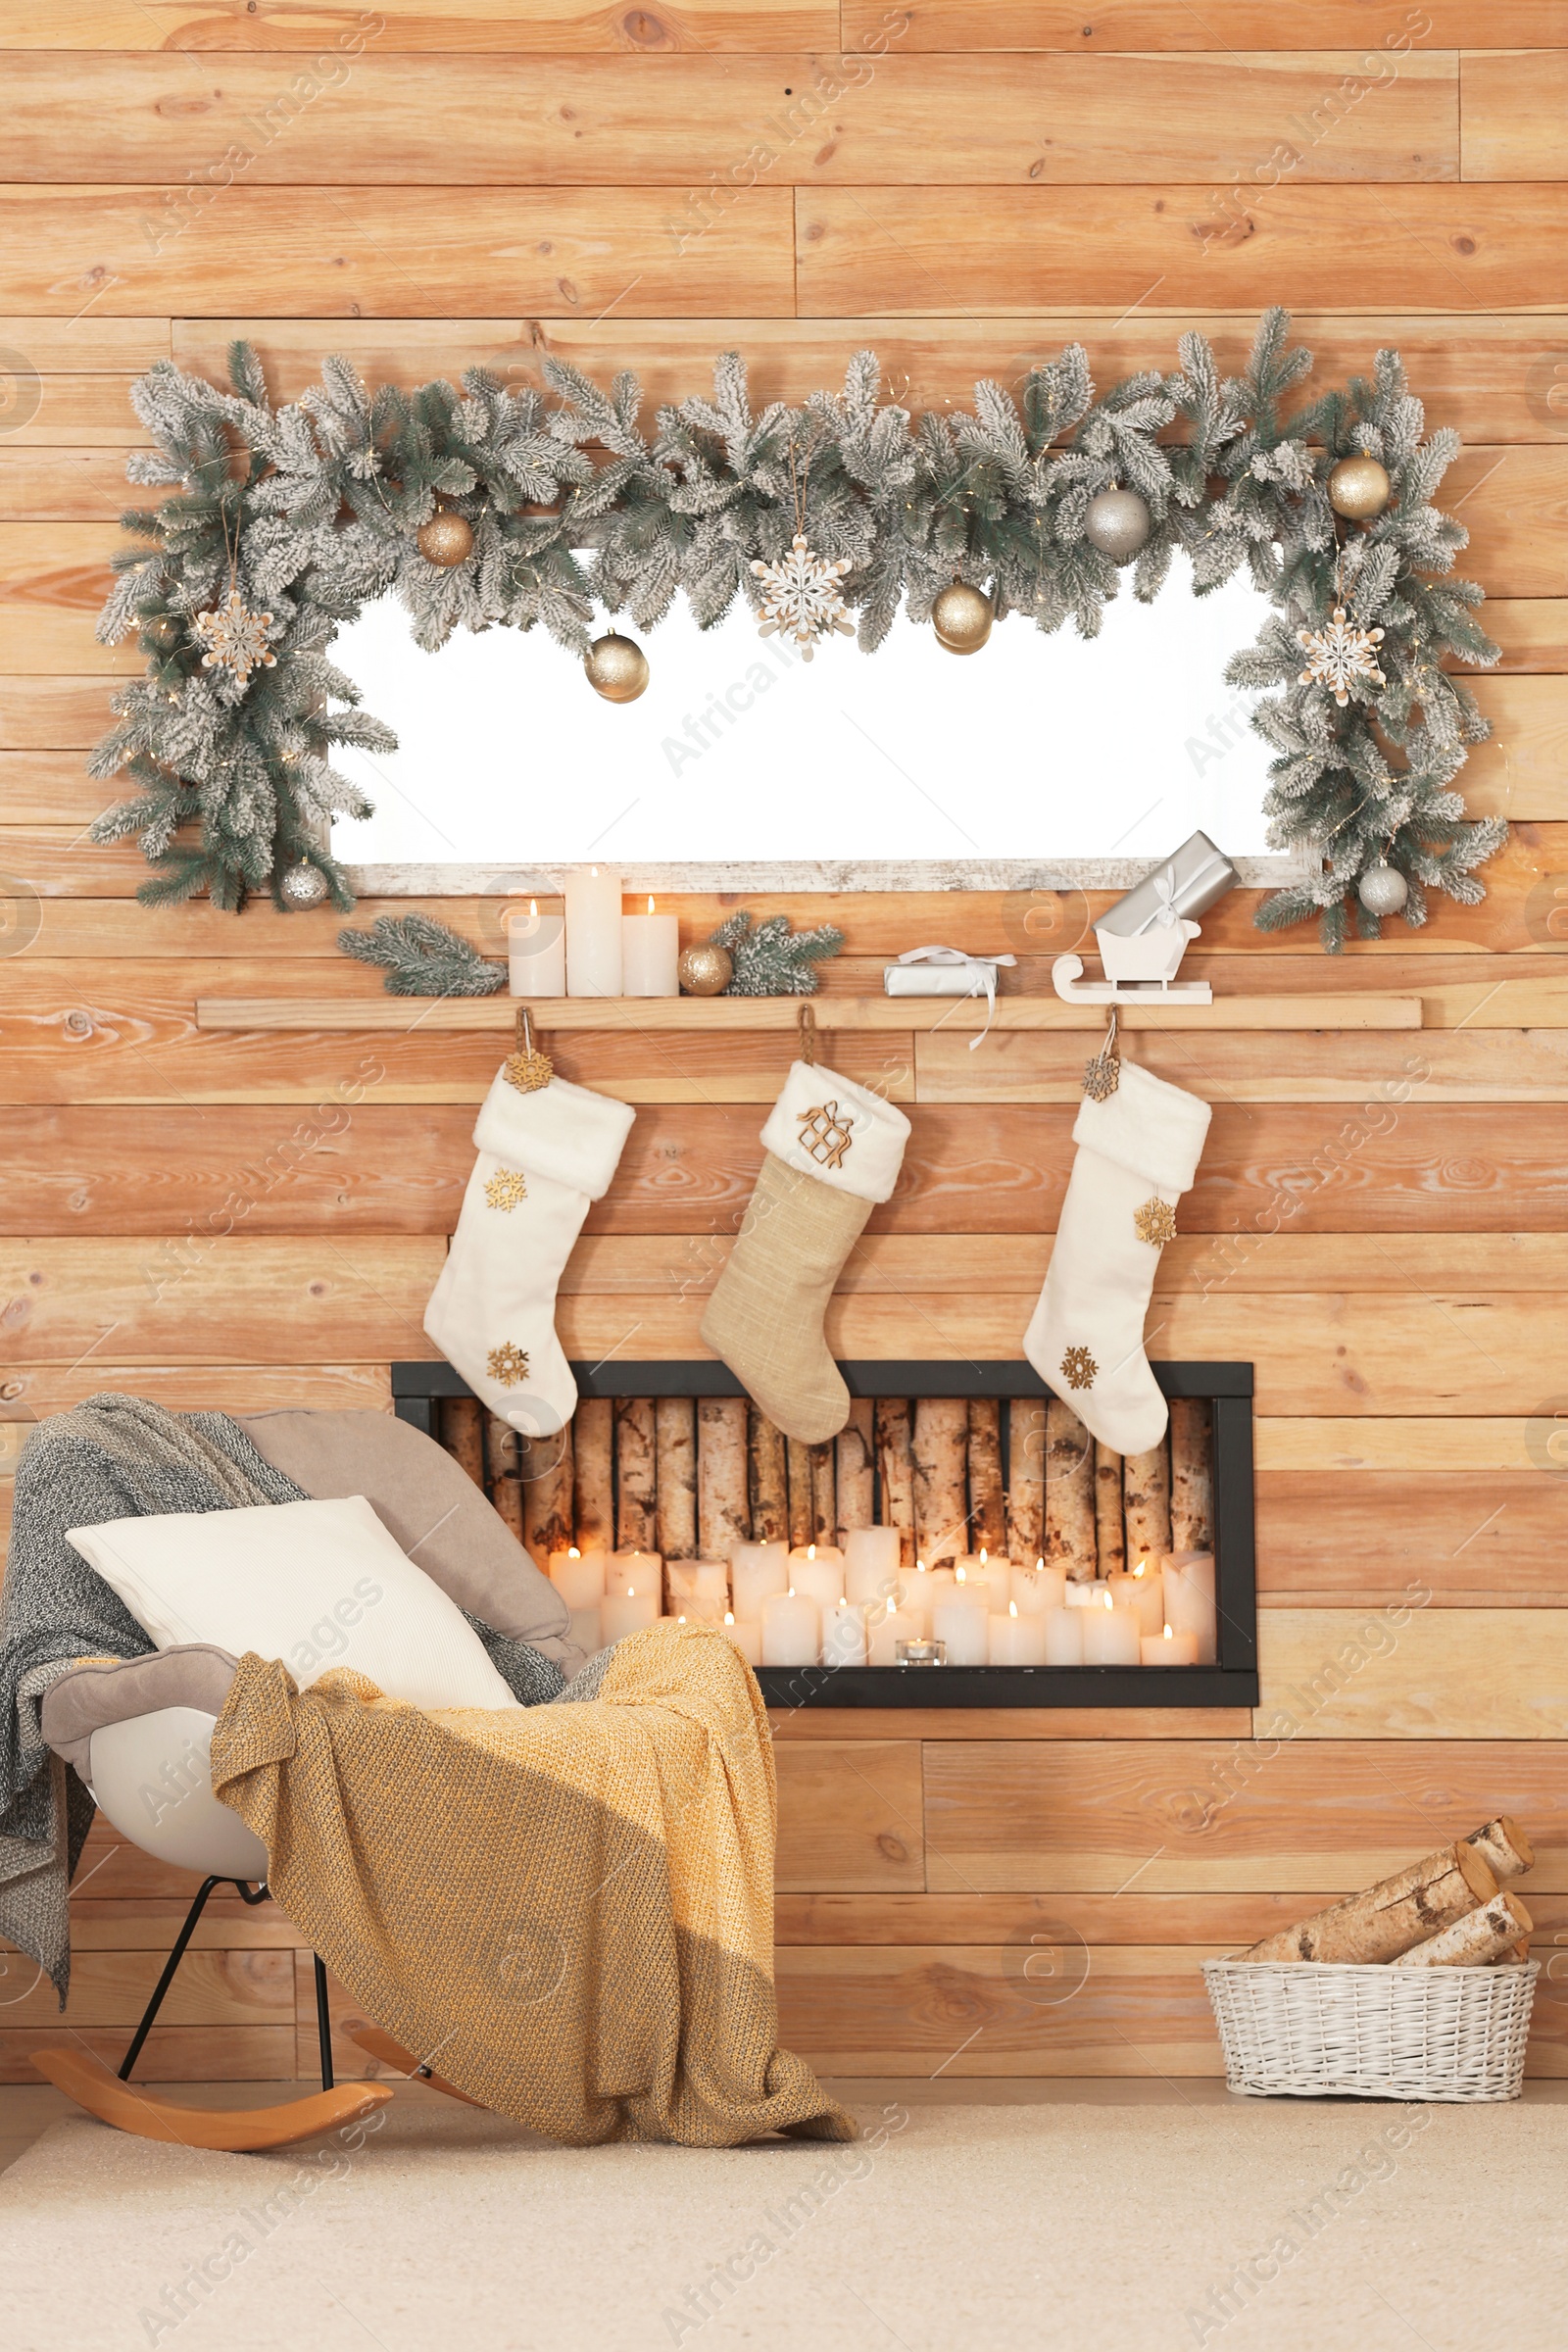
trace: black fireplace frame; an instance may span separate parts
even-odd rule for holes
[[[1047,1708],[1253,1707],[1258,1701],[1252,1408],[1253,1369],[1250,1362],[1153,1362],[1151,1368],[1166,1397],[1202,1398],[1211,1402],[1218,1662],[1214,1665],[1158,1669],[1119,1667],[762,1667],[758,1682],[770,1708]],[[1026,1361],[850,1359],[838,1365],[853,1396],[1045,1397],[1052,1393]],[[726,1366],[712,1359],[636,1360],[613,1358],[570,1367],[581,1396],[742,1396],[745,1388]],[[433,1437],[436,1400],[474,1394],[445,1361],[410,1361],[390,1366],[396,1416]]]

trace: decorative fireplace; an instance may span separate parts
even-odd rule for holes
[[[582,1402],[564,1438],[528,1443],[486,1414],[459,1374],[444,1362],[408,1362],[391,1367],[396,1414],[457,1450],[535,1556],[583,1545],[666,1552],[673,1565],[746,1542],[836,1543],[841,1525],[900,1524],[908,1561],[922,1539],[937,1548],[931,1565],[984,1549],[1051,1551],[1096,1540],[1094,1531],[1076,1537],[1050,1499],[1054,1479],[1076,1471],[1047,1458],[1046,1414],[1054,1396],[1026,1362],[862,1360],[840,1363],[854,1402],[849,1430],[821,1446],[796,1446],[762,1423],[730,1371],[718,1361],[617,1361],[572,1367]],[[1152,1365],[1190,1457],[1186,1474],[1200,1497],[1188,1505],[1213,1558],[1215,1618],[1212,1664],[760,1664],[759,1682],[770,1707],[1128,1707],[1251,1705],[1257,1702],[1251,1365],[1215,1362]],[[906,1491],[897,1433],[945,1425],[971,1433],[964,1459],[938,1498]],[[1069,1562],[1075,1581],[1131,1561],[1145,1538],[1140,1497],[1129,1485],[1119,1556],[1108,1562],[1104,1499],[1097,1515],[1101,1554]],[[922,1498],[942,1524],[917,1525]],[[671,1491],[660,1501],[661,1459]],[[928,1462],[908,1483],[935,1478]],[[1144,1475],[1157,1487],[1157,1461]]]

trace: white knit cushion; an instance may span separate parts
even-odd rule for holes
[[[214,1643],[237,1656],[249,1650],[283,1663],[303,1690],[333,1666],[352,1666],[388,1695],[427,1710],[458,1707],[502,1708],[518,1704],[459,1609],[400,1548],[363,1495],[209,1512],[137,1516],[69,1531],[68,1541],[116,1592],[161,1650],[188,1642]]]

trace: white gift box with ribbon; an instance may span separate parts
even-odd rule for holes
[[[888,997],[963,998],[985,995],[988,1006],[987,1024],[968,1044],[973,1052],[988,1033],[995,1014],[999,966],[1014,966],[1016,959],[1010,953],[988,958],[976,957],[947,946],[931,945],[907,951],[884,970],[884,988]]]

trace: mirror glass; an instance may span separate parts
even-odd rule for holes
[[[902,615],[875,656],[831,636],[808,662],[741,609],[704,634],[682,602],[643,638],[652,680],[637,703],[613,707],[592,692],[577,662],[538,631],[460,632],[436,655],[416,648],[402,607],[384,598],[339,633],[332,657],[400,738],[396,755],[338,755],[376,805],[374,817],[335,827],[333,851],[354,865],[436,864],[547,866],[604,858],[624,868],[683,861],[968,863],[1158,858],[1200,826],[1234,858],[1262,853],[1268,749],[1247,723],[1252,699],[1224,683],[1226,662],[1253,642],[1272,605],[1241,578],[1197,599],[1182,556],[1153,605],[1136,604],[1126,583],[1098,639],[1084,642],[1070,626],[1047,637],[1014,614],[977,655],[954,657]]]

